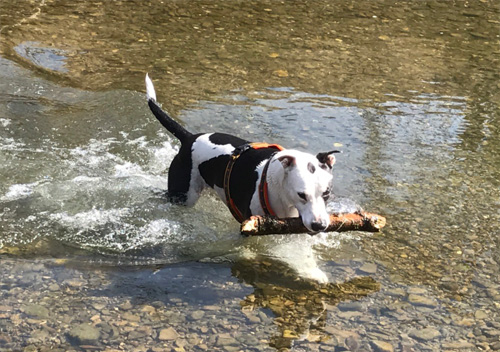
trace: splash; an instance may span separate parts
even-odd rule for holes
[[[15,184],[10,186],[5,194],[1,197],[0,196],[0,201],[12,201],[24,198],[26,198],[33,194],[33,188],[40,184],[40,182],[33,182],[35,183],[25,184]]]

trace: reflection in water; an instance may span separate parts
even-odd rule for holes
[[[319,284],[308,280],[303,280],[289,273],[289,269],[281,263],[271,260],[264,261],[241,261],[232,266],[233,275],[254,287],[254,292],[246,296],[241,305],[244,312],[251,312],[257,309],[269,309],[275,315],[274,322],[278,328],[278,333],[270,338],[270,345],[279,350],[292,347],[294,341],[308,340],[314,342],[329,340],[328,334],[323,330],[327,314],[327,305],[335,305],[342,301],[359,299],[379,290],[381,285],[370,277],[358,277],[342,283]]]

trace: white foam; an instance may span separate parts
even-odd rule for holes
[[[142,148],[147,148],[147,147],[149,144],[149,142],[147,141],[145,136],[144,136],[131,140],[127,141],[126,144],[130,145],[134,145],[139,147]]]
[[[115,174],[112,176],[119,178],[135,176],[140,176],[145,175],[145,174],[142,168],[138,165],[134,163],[128,162],[124,162],[123,164],[119,164],[115,165]]]
[[[3,118],[0,118],[0,125],[5,128],[6,127],[11,124],[11,120]]]
[[[151,158],[147,165],[148,171],[152,173],[159,174],[159,173],[164,174],[166,169],[168,168],[171,162],[175,156],[178,152],[178,146],[173,146],[168,142],[164,142],[161,147],[151,149]]]
[[[0,202],[15,201],[37,195],[34,203],[19,202],[15,205],[27,213],[16,220],[16,227],[21,228],[33,228],[37,234],[43,235],[57,233],[58,238],[78,246],[123,252],[154,247],[175,244],[174,257],[178,247],[194,232],[184,232],[175,215],[175,220],[169,219],[165,207],[158,195],[167,188],[167,168],[179,148],[170,144],[165,136],[155,140],[149,140],[145,137],[131,138],[129,134],[122,134],[123,139],[92,139],[85,145],[69,148],[61,147],[48,140],[46,148],[34,148],[28,147],[18,139],[0,137],[0,150],[11,150],[18,154],[40,150],[44,152],[44,167],[53,167],[54,173],[38,182],[21,184],[7,185],[1,188]],[[30,171],[36,174],[40,164],[30,164]],[[0,127],[8,124],[7,120],[0,120]],[[167,257],[172,254],[164,253]]]
[[[129,214],[130,210],[127,208],[123,208],[119,209],[110,209],[104,210],[94,209],[87,211],[74,214],[70,214],[66,212],[57,213],[48,215],[50,219],[57,222],[65,227],[81,230],[84,229],[93,229],[111,223],[119,223],[123,217]]]
[[[157,219],[159,220],[154,220],[142,227],[137,229],[136,235],[134,239],[129,242],[128,249],[140,248],[146,245],[154,245],[160,243],[171,242],[173,236],[180,238],[181,237],[177,235],[180,227],[178,224],[169,221],[164,219]]]
[[[84,175],[80,175],[82,176],[77,176],[72,179],[72,182],[77,183],[86,183],[93,182],[91,183],[97,182],[102,178],[98,177],[91,177]]]
[[[36,183],[22,184],[17,184],[11,185],[5,195],[0,198],[0,200],[5,201],[11,201],[26,198],[30,196],[33,192],[33,188],[39,184],[39,182],[34,182]]]

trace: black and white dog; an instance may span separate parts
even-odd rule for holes
[[[195,204],[204,188],[208,186],[214,189],[219,196],[227,205],[236,219],[241,222],[253,215],[273,215],[280,218],[300,216],[305,226],[311,231],[316,232],[325,230],[329,223],[329,216],[326,210],[326,201],[330,195],[332,180],[331,170],[335,162],[334,151],[320,153],[316,156],[296,150],[286,150],[279,145],[262,143],[251,143],[243,139],[228,134],[218,133],[208,133],[192,134],[169,116],[156,102],[156,95],[152,81],[146,74],[147,101],[150,109],[163,126],[181,142],[180,150],[171,163],[168,176],[168,196],[170,201],[191,206]]]

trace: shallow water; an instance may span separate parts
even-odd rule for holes
[[[44,349],[194,350],[389,351],[500,350],[500,230],[500,112],[500,10],[497,2],[313,2],[97,2],[41,1],[2,4],[0,23],[0,325],[0,350]],[[241,238],[237,224],[216,196],[208,192],[192,210],[165,202],[166,172],[179,144],[162,129],[146,108],[143,83],[146,71],[154,78],[159,101],[191,131],[223,131],[257,141],[269,141],[311,152],[341,148],[334,170],[335,184],[331,210],[348,212],[360,207],[387,216],[388,224],[381,234],[348,233]],[[99,337],[81,339],[72,330],[88,323]]]

